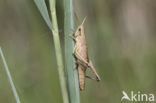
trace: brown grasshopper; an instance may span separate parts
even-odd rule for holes
[[[75,46],[73,52],[73,54],[76,58],[76,62],[78,71],[79,79],[79,84],[80,90],[84,90],[85,84],[85,77],[87,77],[91,79],[95,79],[88,76],[86,76],[86,69],[89,68],[90,68],[95,75],[96,76],[96,80],[99,81],[100,81],[100,78],[93,66],[91,61],[88,56],[88,51],[86,39],[84,29],[84,23],[86,19],[87,18],[85,18],[80,26],[79,26],[74,34],[75,35],[70,35],[70,36],[75,42]]]

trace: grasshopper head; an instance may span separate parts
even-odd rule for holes
[[[80,36],[84,34],[84,23],[86,19],[86,17],[85,17],[81,25],[80,25],[76,31],[75,36],[77,36],[75,37]]]

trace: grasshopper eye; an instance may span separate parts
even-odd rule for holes
[[[80,28],[77,30],[81,31],[81,28]]]

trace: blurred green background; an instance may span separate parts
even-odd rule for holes
[[[86,90],[81,92],[81,103],[121,103],[122,92],[124,89],[130,96],[130,91],[139,92],[149,94],[149,93],[156,94],[156,35],[155,37],[156,29],[156,1],[154,0],[82,0],[75,0],[75,11],[79,19],[75,19],[77,25],[75,27],[79,25],[85,16],[87,16],[87,20],[85,24],[89,53],[89,55],[95,66],[97,71],[101,77],[102,81],[98,83],[94,81],[86,79]],[[22,103],[61,103],[62,101],[56,62],[53,41],[51,33],[32,0],[0,0],[0,45],[2,48],[8,64],[9,68]],[[1,59],[0,60],[0,103],[15,103],[14,97],[11,90]],[[62,48],[64,50],[63,21],[64,17],[63,6],[63,0],[57,0],[57,12]],[[93,76],[89,69],[87,74]],[[127,101],[122,101],[125,103],[130,103]]]

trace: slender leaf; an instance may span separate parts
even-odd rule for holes
[[[56,9],[55,5],[56,6],[55,0],[49,0],[50,4],[50,9],[51,13],[52,23],[54,29],[53,32],[53,36],[55,47],[56,56],[58,67],[59,78],[62,92],[63,99],[63,103],[69,103],[69,99],[68,94],[66,83],[65,72],[63,63],[63,59],[62,54],[60,41],[59,36],[58,27],[57,20]]]
[[[52,23],[49,17],[47,8],[44,0],[34,0],[39,10],[48,26],[51,30],[53,34],[53,36],[55,48],[56,57],[58,68],[59,77],[61,89],[63,98],[63,103],[69,103],[68,91],[67,90],[66,83],[65,72],[63,63],[63,59],[62,54],[60,41],[59,36],[58,27],[57,20],[56,11],[55,4],[55,0],[49,0],[50,2],[50,7],[51,13]]]
[[[11,86],[13,92],[14,98],[15,96],[16,103],[21,103],[18,95],[14,84],[9,70],[7,64],[3,53],[1,47],[0,48],[0,55],[2,59],[4,66],[6,72],[9,80],[9,82]]]
[[[49,16],[47,7],[45,1],[46,0],[34,0],[35,3],[39,10],[41,14],[48,26],[51,31],[53,28],[51,21]]]
[[[80,103],[80,95],[79,90],[78,75],[77,69],[74,68],[75,62],[74,64],[75,60],[72,54],[74,46],[74,42],[73,41],[69,36],[70,35],[74,32],[71,31],[74,30],[74,9],[73,0],[64,0],[65,8],[64,7],[65,13],[65,17],[64,21],[65,21],[64,25],[65,33],[65,59],[67,72],[68,80],[68,85],[70,96],[70,102],[73,103]]]

